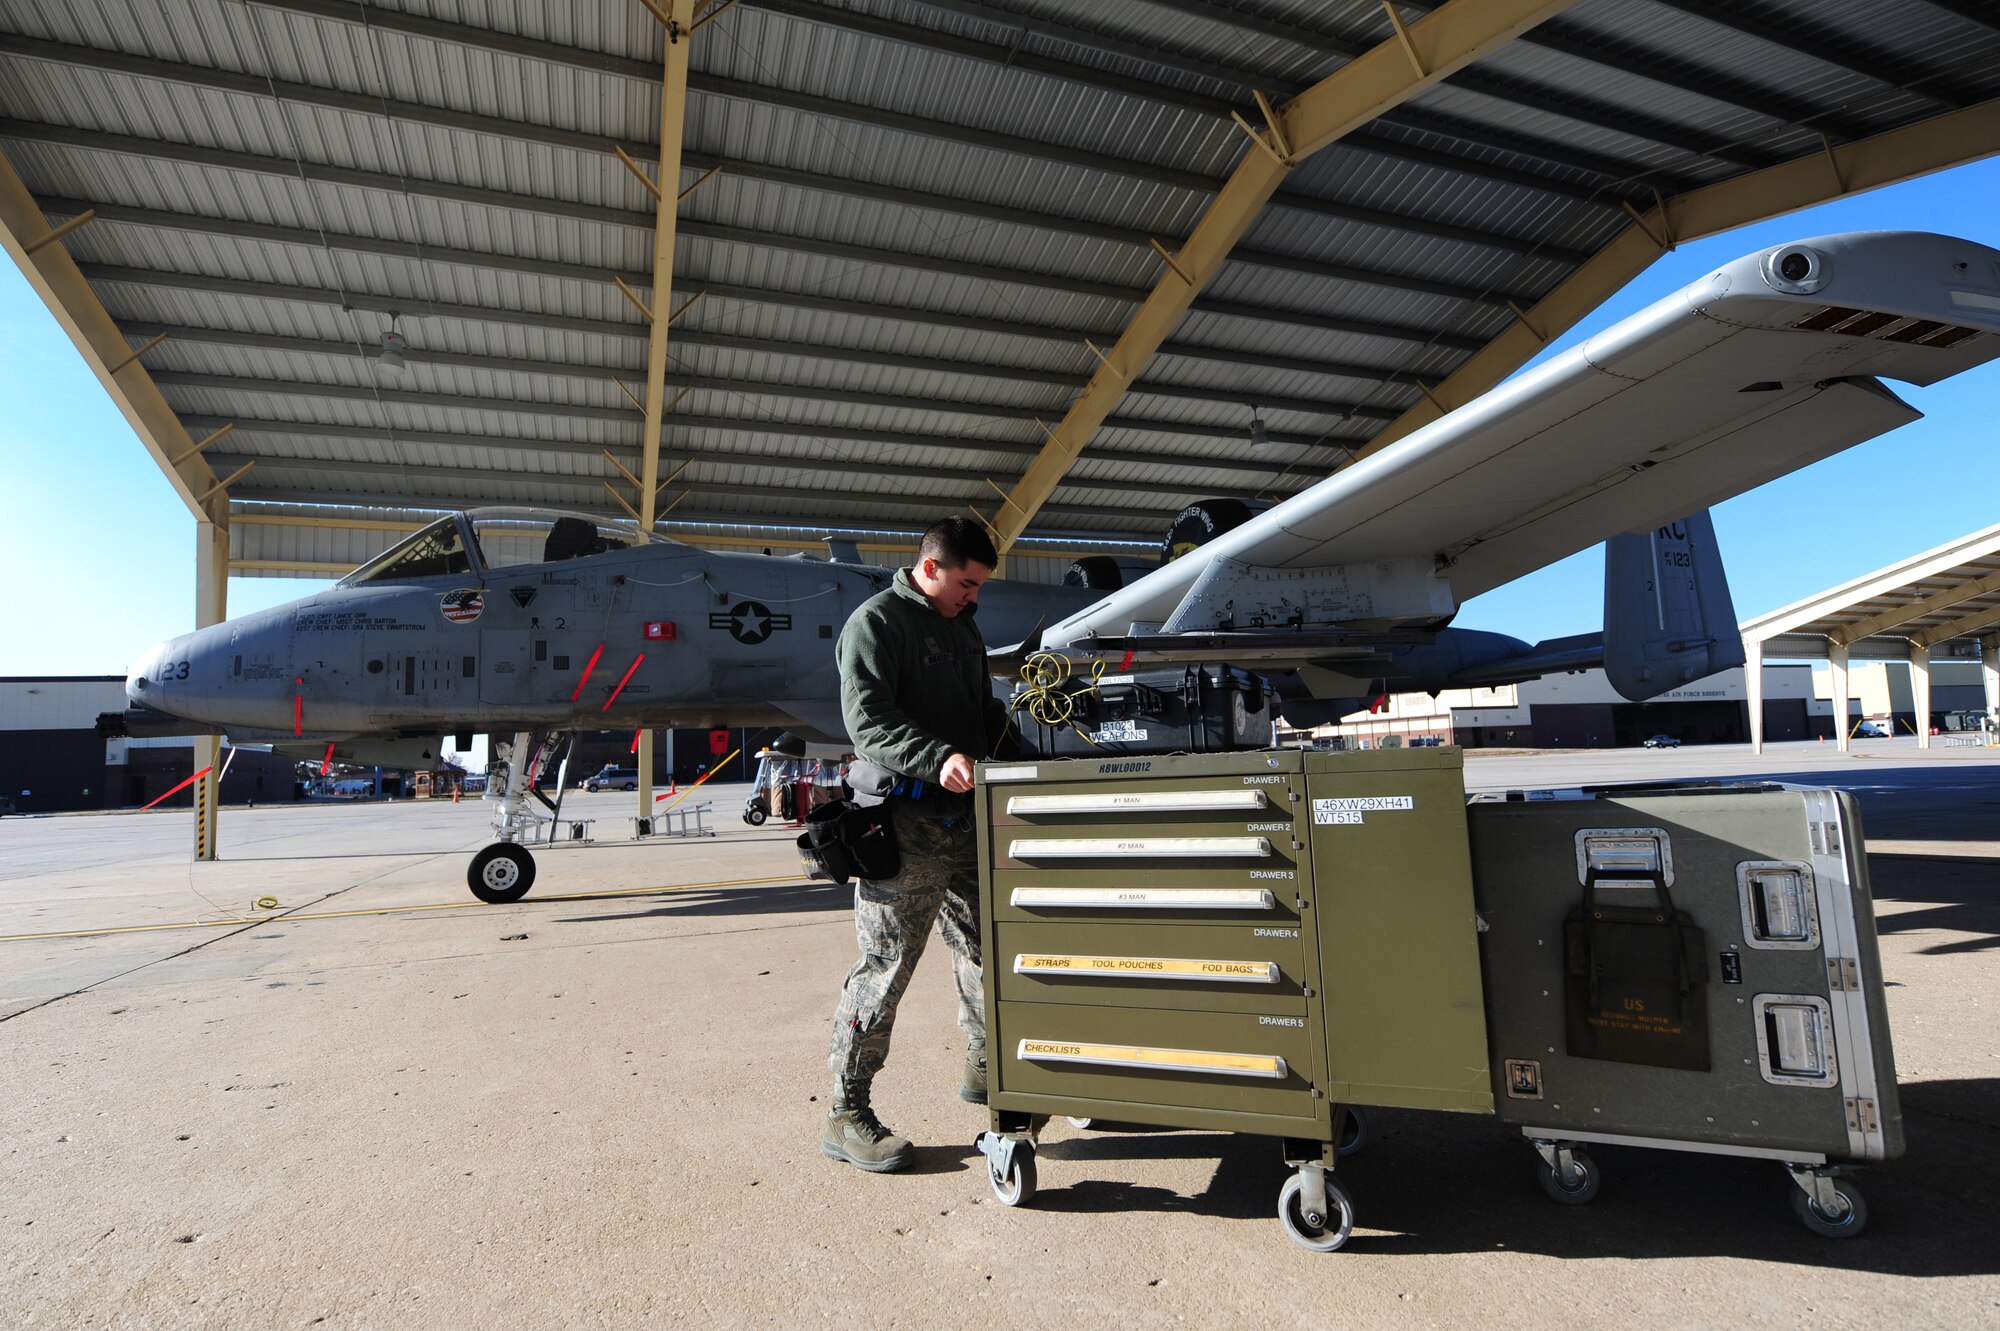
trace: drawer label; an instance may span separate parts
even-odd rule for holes
[[[1413,797],[1405,795],[1393,796],[1318,798],[1312,800],[1314,821],[1318,825],[1361,825],[1367,812],[1410,811],[1415,807]]]
[[[1281,976],[1278,965],[1274,962],[1025,953],[1016,955],[1013,968],[1017,974],[1089,976],[1140,979],[1216,981],[1231,983],[1276,984]]]
[[[1282,1056],[1226,1052],[1169,1049],[1121,1045],[1022,1039],[1017,1045],[1017,1058],[1023,1061],[1065,1062],[1219,1075],[1280,1079],[1288,1076],[1288,1066]]]

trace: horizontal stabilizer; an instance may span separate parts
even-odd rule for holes
[[[1447,681],[1451,687],[1488,687],[1518,682],[1547,675],[1596,668],[1604,663],[1604,634],[1595,632],[1545,640],[1521,653],[1489,661],[1454,672]]]

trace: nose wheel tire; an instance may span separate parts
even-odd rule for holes
[[[1307,1215],[1303,1201],[1303,1180],[1295,1174],[1282,1187],[1278,1201],[1278,1214],[1286,1233],[1294,1242],[1311,1251],[1330,1252],[1339,1249],[1350,1237],[1354,1221],[1354,1204],[1346,1189],[1329,1173],[1325,1178],[1327,1212],[1323,1215]]]
[[[536,865],[526,848],[502,841],[485,847],[474,856],[468,871],[468,886],[475,897],[490,904],[504,904],[518,901],[528,893],[535,879]]]
[[[1599,1192],[1602,1180],[1601,1168],[1583,1151],[1572,1149],[1571,1163],[1567,1173],[1545,1164],[1539,1172],[1538,1179],[1545,1193],[1554,1200],[1565,1205],[1584,1205],[1594,1200]]]
[[[752,826],[760,826],[767,821],[768,815],[765,809],[754,806],[745,810],[743,818],[746,823]]]
[[[1850,1238],[1859,1234],[1867,1225],[1868,1213],[1863,1196],[1854,1185],[1843,1179],[1834,1179],[1831,1185],[1845,1208],[1837,1215],[1828,1215],[1814,1198],[1795,1188],[1792,1194],[1794,1209],[1805,1226],[1814,1233],[1827,1238]]]

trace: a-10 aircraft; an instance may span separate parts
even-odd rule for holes
[[[1269,675],[1292,725],[1310,725],[1354,710],[1377,692],[1502,684],[1601,664],[1623,696],[1640,701],[1745,660],[1707,506],[1918,418],[1876,376],[1927,385],[2000,356],[2000,250],[1921,232],[1823,236],[1752,253],[1459,410],[1152,570],[1093,568],[1090,588],[989,581],[978,606],[984,637],[1011,663],[1027,645],[1137,665],[1226,660]],[[100,718],[104,729],[134,734],[228,733],[232,740],[395,767],[434,758],[445,734],[491,733],[506,778],[489,791],[497,840],[474,857],[468,881],[482,900],[517,900],[533,882],[531,778],[562,735],[585,730],[708,724],[783,726],[810,740],[842,740],[833,644],[847,616],[891,576],[858,560],[714,553],[582,515],[481,508],[441,518],[319,594],[167,641],[132,668],[126,712]],[[1604,631],[1537,644],[1447,626],[1464,600],[1601,541],[1607,549]]]

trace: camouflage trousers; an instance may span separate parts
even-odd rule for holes
[[[861,956],[847,975],[835,1018],[828,1060],[830,1071],[847,1080],[869,1081],[886,1063],[896,1011],[935,923],[951,951],[959,999],[959,1024],[973,1045],[984,1045],[985,1027],[981,964],[976,835],[969,812],[948,819],[909,800],[890,800],[902,864],[900,875],[888,880],[857,880],[855,899],[856,936]]]

